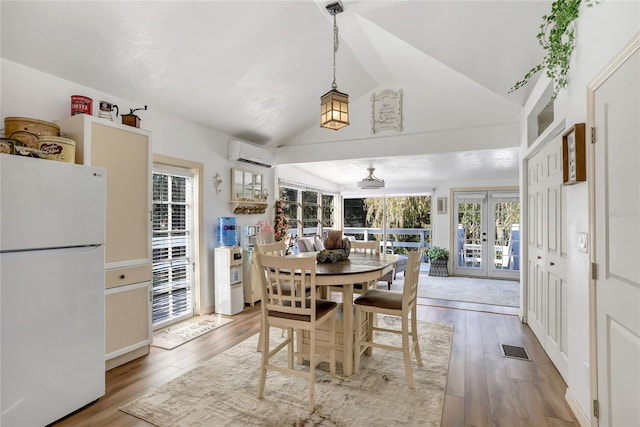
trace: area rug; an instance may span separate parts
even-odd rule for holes
[[[153,335],[153,339],[152,346],[169,350],[177,347],[191,340],[222,326],[232,322],[234,320],[215,314],[205,315],[197,316],[162,329],[157,331]]]
[[[520,303],[520,283],[517,281],[462,277],[440,277],[428,276],[428,272],[421,272],[419,282],[418,297],[427,298],[458,301],[502,306],[519,307]],[[399,276],[393,281],[391,289],[399,291],[403,289],[404,276]]]
[[[270,371],[267,377],[264,399],[257,399],[257,388],[260,353],[256,352],[257,335],[218,355],[201,365],[140,398],[119,409],[160,427],[202,426],[440,426],[444,401],[453,330],[451,325],[418,322],[418,327],[423,367],[414,366],[415,390],[408,389],[401,352],[374,349],[372,356],[363,356],[359,373],[343,378],[339,363],[337,378],[331,378],[326,363],[321,363],[316,371],[315,394],[315,408],[312,413],[308,408],[308,381],[293,376]],[[399,336],[379,332],[379,341],[397,344]],[[273,345],[281,339],[280,332],[271,333]],[[385,318],[380,318],[379,322],[393,322]]]

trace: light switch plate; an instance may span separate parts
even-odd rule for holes
[[[578,233],[577,243],[577,247],[579,252],[584,252],[584,253],[588,252],[588,233],[584,232],[579,232],[581,233]]]

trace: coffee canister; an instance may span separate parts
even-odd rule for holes
[[[217,222],[217,242],[219,246],[235,246],[237,241],[236,218],[234,217],[218,217]]]
[[[42,152],[46,153],[44,158],[59,161],[70,163],[75,163],[75,158],[76,142],[71,139],[60,137],[45,136],[39,139],[39,148]]]
[[[81,114],[85,114],[92,115],[92,106],[93,100],[89,97],[78,95],[71,95],[71,115]]]

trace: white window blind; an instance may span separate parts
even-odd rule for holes
[[[192,315],[192,241],[193,173],[188,170],[155,167],[153,177],[153,236],[152,240],[153,256],[153,322],[155,328]]]

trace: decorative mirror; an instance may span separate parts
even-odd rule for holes
[[[261,214],[266,212],[268,192],[263,186],[263,175],[261,174],[246,170],[232,168],[231,173],[231,198],[230,203],[235,205],[234,214]]]

